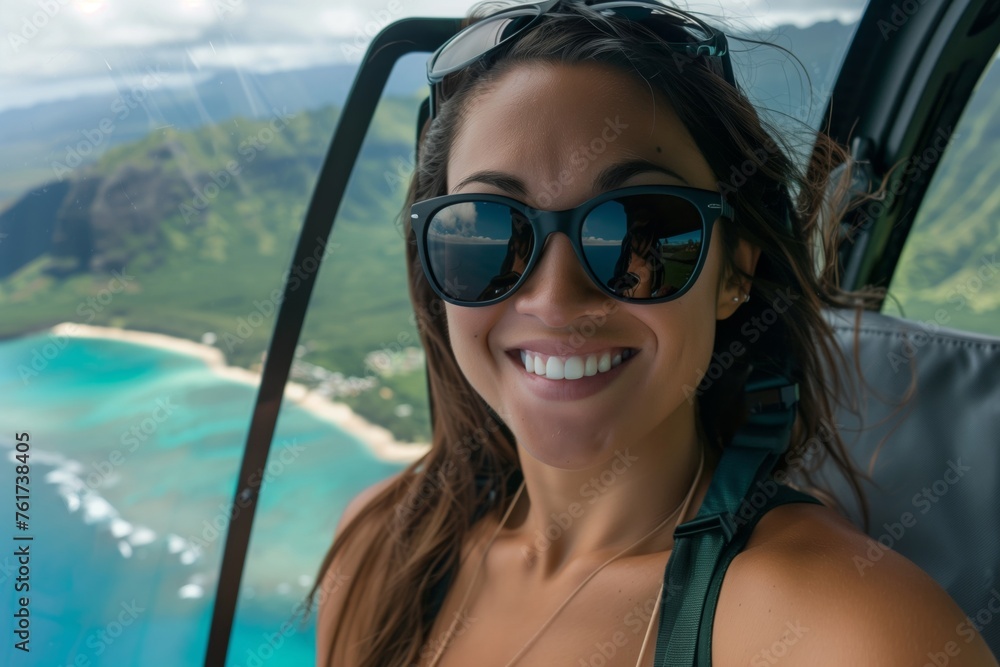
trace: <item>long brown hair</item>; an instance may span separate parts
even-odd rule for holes
[[[453,75],[450,97],[441,104],[436,117],[422,131],[416,168],[408,192],[405,212],[412,202],[446,194],[446,168],[450,150],[470,95],[481,93],[513,66],[541,61],[560,63],[602,62],[617,67],[623,75],[666,96],[718,178],[720,190],[734,208],[736,223],[722,219],[724,251],[731,272],[740,273],[731,256],[741,238],[762,250],[752,281],[752,299],[728,319],[718,322],[714,349],[722,355],[737,341],[749,344],[747,353],[706,375],[695,391],[703,432],[717,450],[724,448],[740,425],[744,383],[749,366],[792,357],[801,396],[791,444],[778,469],[795,472],[807,484],[825,457],[831,457],[865,507],[858,476],[832,421],[837,379],[827,371],[844,361],[821,310],[830,306],[864,306],[866,299],[838,291],[834,243],[849,171],[836,183],[829,183],[833,166],[848,161],[845,152],[820,133],[806,170],[795,164],[779,132],[764,122],[748,98],[697,59],[677,58],[658,36],[641,25],[602,15],[585,5],[564,3],[560,12],[548,15],[494,63],[473,65]],[[400,667],[418,664],[445,587],[457,569],[462,546],[472,526],[484,513],[505,511],[520,478],[518,453],[512,435],[465,379],[449,345],[443,304],[423,277],[412,229],[407,227],[409,287],[426,356],[433,421],[432,448],[362,509],[352,523],[338,535],[322,563],[310,602],[336,554],[346,549],[357,550],[359,566],[343,592],[344,610],[363,621],[363,635],[349,638],[358,646],[358,665]],[[346,612],[332,629],[333,645],[348,639]],[[468,22],[497,10],[498,2],[477,4]],[[356,540],[361,524],[381,527],[369,540]]]

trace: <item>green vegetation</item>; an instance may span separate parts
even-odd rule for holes
[[[994,64],[980,82],[977,92],[956,128],[915,221],[892,281],[885,312],[901,312],[905,317],[927,323],[929,327],[940,326],[1000,335],[1000,197],[1000,161],[997,150],[1000,143],[1000,68]],[[903,169],[919,168],[920,160],[915,160]]]
[[[99,194],[87,205],[91,233],[85,254],[54,246],[0,283],[0,337],[11,337],[67,321],[156,332],[198,341],[209,331],[231,364],[258,369],[275,321],[275,291],[282,286],[315,181],[338,116],[338,109],[296,114],[284,128],[273,119],[255,120],[238,119],[192,131],[160,130],[133,144],[112,149],[97,163],[70,176],[75,183],[100,178]],[[405,441],[430,438],[423,370],[383,377],[364,365],[365,356],[380,349],[418,345],[405,283],[404,244],[398,226],[405,191],[397,176],[406,174],[416,104],[409,100],[386,100],[380,107],[331,236],[300,344],[301,361],[349,376],[376,378],[375,388],[354,396],[335,396]],[[120,192],[138,207],[138,217],[152,217],[155,225],[118,225],[129,206],[108,212],[109,200]],[[75,266],[79,254],[92,257],[90,266]],[[316,378],[292,377],[296,381],[316,387]],[[57,220],[52,225],[69,227],[69,221]]]

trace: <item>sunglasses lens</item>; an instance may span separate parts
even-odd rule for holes
[[[711,40],[715,32],[705,24],[692,17],[676,11],[671,8],[663,7],[652,11],[648,23],[669,41],[677,43],[703,43]]]
[[[686,198],[670,193],[624,195],[602,203],[588,213],[580,233],[580,242],[586,262],[602,289],[617,297],[639,300],[668,297],[683,291],[693,279],[705,242],[705,225],[699,208]],[[501,298],[519,284],[534,250],[535,238],[530,221],[524,215],[505,204],[485,201],[468,201],[449,205],[437,211],[428,222],[425,234],[425,254],[429,276],[444,295],[458,303],[481,303]]]
[[[581,233],[581,241],[588,264],[603,286],[617,296],[635,299],[650,299],[666,297],[681,291],[692,280],[704,242],[704,225],[698,208],[688,200],[674,195],[652,194],[623,196],[601,204],[587,215]]]
[[[534,240],[530,222],[520,213],[503,204],[488,202],[464,202],[448,206],[438,211],[428,223],[426,234],[426,252],[429,271],[434,281],[445,295],[459,302],[474,303],[496,299],[510,291],[519,280],[533,251]]]
[[[539,6],[522,9],[515,9],[474,23],[444,45],[433,62],[430,76],[433,80],[470,64],[492,48],[513,36],[539,14]]]

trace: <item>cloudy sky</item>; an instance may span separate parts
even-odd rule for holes
[[[28,106],[40,101],[70,97],[85,92],[110,91],[133,84],[155,70],[160,80],[183,85],[193,74],[230,66],[252,72],[270,72],[321,64],[359,60],[360,49],[377,30],[393,20],[407,16],[458,16],[465,13],[473,0],[171,0],[163,3],[138,0],[1,0],[0,5],[0,109]],[[802,0],[718,0],[681,3],[688,9],[714,14],[743,29],[793,22],[801,26],[827,19],[856,20],[864,4],[862,0],[827,0],[822,7],[807,6]]]

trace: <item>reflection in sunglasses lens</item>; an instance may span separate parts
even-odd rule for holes
[[[683,289],[691,278],[701,253],[703,238],[703,223],[698,208],[686,199],[667,194],[626,195],[603,203],[587,214],[580,236],[584,255],[601,288],[617,296],[636,299],[649,299],[669,296]],[[520,281],[534,248],[534,236],[530,222],[519,212],[502,203],[486,202],[463,202],[450,205],[437,212],[429,222],[426,234],[426,250],[430,271],[438,285],[447,296],[458,301],[481,302],[496,299],[511,291]]]
[[[488,202],[464,202],[446,207],[437,213],[430,222],[427,233],[427,251],[431,271],[442,289],[448,296],[457,300],[476,302],[495,299],[510,291],[520,278],[532,253],[534,243],[530,222],[518,212],[503,204]]]
[[[680,197],[659,194],[625,196],[601,204],[588,215],[581,232],[581,238],[586,258],[593,272],[607,289],[619,296],[638,299],[659,298],[669,296],[683,289],[691,278],[700,255],[703,239],[703,227],[700,213],[695,205]]]

